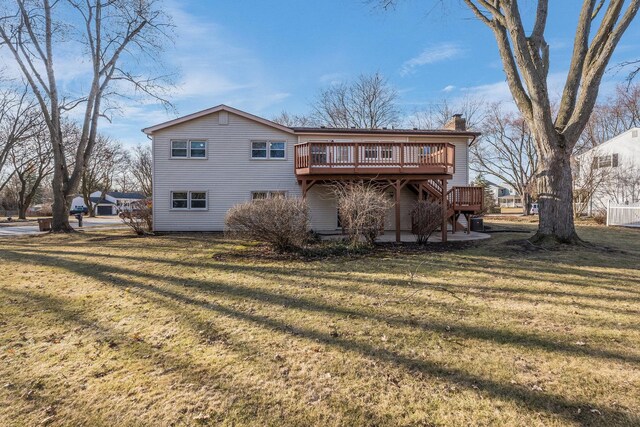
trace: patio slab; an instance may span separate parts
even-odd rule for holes
[[[462,242],[487,239],[491,237],[488,233],[472,232],[468,234],[462,231],[454,233],[449,232],[447,236],[447,242]],[[386,243],[392,243],[396,241],[395,231],[388,231],[376,239],[377,242]],[[406,243],[416,243],[416,236],[410,232],[404,231],[401,234],[401,242]],[[339,240],[344,238],[345,236],[341,234],[329,233],[320,233],[322,240]],[[430,243],[439,243],[442,241],[440,232],[436,230],[430,237],[428,241]]]

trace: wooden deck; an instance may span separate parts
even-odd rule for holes
[[[416,192],[418,199],[430,198],[444,206],[441,231],[443,241],[447,241],[447,224],[452,224],[452,232],[456,231],[459,217],[464,216],[468,223],[472,215],[482,211],[484,195],[482,187],[460,186],[449,188],[447,184],[455,171],[455,146],[450,143],[376,141],[341,142],[336,141],[311,141],[295,145],[294,158],[295,173],[302,188],[303,198],[313,185],[338,181],[367,179],[381,182],[385,188],[392,187],[395,194],[396,241],[400,242],[401,237],[400,222],[400,191],[407,185]]]
[[[453,144],[447,143],[403,142],[378,141],[361,141],[357,142],[308,142],[295,145],[295,173],[299,176],[328,175],[334,174],[345,175],[390,175],[397,174],[408,175],[453,174],[455,170],[455,148]]]

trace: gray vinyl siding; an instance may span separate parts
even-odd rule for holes
[[[159,231],[224,231],[224,216],[233,205],[250,200],[252,191],[286,191],[289,196],[301,196],[301,189],[296,179],[294,169],[294,146],[298,141],[298,136],[223,110],[228,124],[220,124],[219,112],[211,114],[153,132],[154,177],[153,188],[154,230]],[[327,186],[315,185],[307,194],[311,218],[311,229],[318,231],[335,231],[337,227],[337,214],[336,203]],[[427,138],[431,142],[451,142],[455,144],[456,167],[454,175],[448,186],[469,184],[467,138]],[[286,160],[251,160],[251,144],[252,140],[277,140],[286,142]],[[207,159],[171,159],[171,140],[207,140]],[[207,191],[207,210],[171,210],[171,193],[176,191]],[[362,136],[338,135],[300,135],[300,142],[322,139],[412,141],[426,139],[401,136]],[[415,193],[405,187],[401,194],[401,228],[408,231],[411,227],[410,211],[416,198]],[[395,208],[388,213],[385,229],[392,230],[395,226]]]
[[[235,204],[250,200],[252,191],[278,190],[287,191],[290,196],[299,196],[301,192],[295,177],[293,163],[293,148],[298,139],[293,135],[234,114],[228,113],[228,124],[218,124],[218,112],[155,132],[153,136],[154,178],[153,204],[154,214],[154,229],[158,231],[223,231],[226,212]],[[176,139],[195,139],[207,141],[207,156],[206,160],[194,159],[170,159],[170,141]],[[171,209],[171,191],[206,191],[208,207],[206,211],[177,211]],[[286,141],[286,160],[251,160],[251,140],[266,140]]]

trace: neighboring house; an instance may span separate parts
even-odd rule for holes
[[[640,128],[632,128],[594,148],[574,157],[574,173],[576,204],[577,212],[589,215],[606,210],[607,204],[631,204],[640,202]]]
[[[154,227],[155,231],[223,231],[226,212],[237,203],[281,195],[305,197],[310,206],[311,228],[319,232],[335,233],[340,231],[335,200],[329,185],[337,180],[371,179],[385,184],[396,203],[387,216],[385,230],[395,230],[398,241],[402,230],[411,230],[410,208],[418,198],[429,197],[444,201],[448,207],[443,223],[446,240],[447,223],[480,210],[483,198],[482,187],[469,187],[468,148],[479,134],[465,130],[465,119],[457,114],[443,130],[393,129],[351,129],[287,127],[224,105],[215,107],[147,128],[143,130],[153,140],[153,205]]]
[[[500,213],[505,214],[523,214],[523,204],[522,197],[517,194],[508,194],[498,198]]]
[[[96,215],[116,215],[122,211],[130,210],[132,205],[137,202],[146,198],[143,194],[135,192],[106,192],[103,199],[102,196],[102,191],[97,191],[90,194],[90,202],[96,206]],[[72,200],[71,209],[87,207],[82,196],[77,196]]]
[[[491,193],[496,204],[500,203],[499,202],[499,198],[501,197],[508,196],[510,193],[510,189],[506,187],[499,185],[489,181],[486,181],[486,188],[488,188]]]

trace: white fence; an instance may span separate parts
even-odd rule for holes
[[[613,204],[609,203],[607,207],[607,226],[617,226],[640,227],[640,203],[630,204],[631,205]]]

